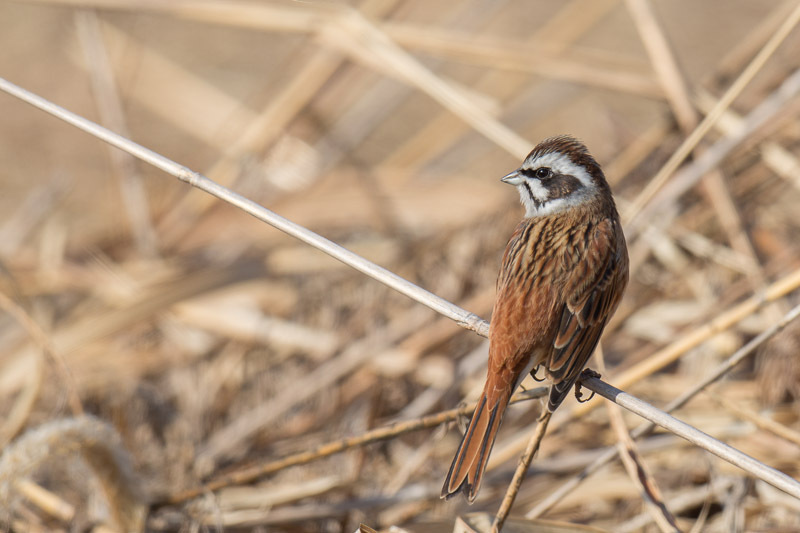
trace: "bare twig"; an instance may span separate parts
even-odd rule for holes
[[[683,491],[678,495],[668,501],[669,507],[677,512],[681,512],[693,508],[706,501],[720,498],[720,495],[728,491],[733,484],[735,478],[727,477],[724,477],[713,480],[705,485],[691,489],[687,491]],[[617,530],[621,533],[628,533],[636,531],[641,531],[646,525],[652,521],[652,517],[647,513],[642,513],[617,526]]]
[[[652,98],[663,98],[663,92],[651,74],[630,69],[621,69],[609,60],[603,61],[603,56],[599,54],[579,59],[565,56],[551,47],[515,41],[502,41],[494,39],[482,39],[464,32],[402,23],[388,23],[381,26],[392,39],[402,46],[437,56],[454,58],[459,61],[488,66],[494,69],[533,73],[540,76],[630,93]]]
[[[120,149],[125,151],[183,181],[231,204],[286,233],[316,248],[426,306],[484,337],[488,335],[488,322],[473,314],[445,300],[319,235],[214,182],[202,175],[159,154],[48,101],[5,80],[0,77],[0,89]]]
[[[74,18],[78,37],[83,50],[101,121],[124,136],[129,136],[122,106],[95,12],[91,10],[82,10],[75,13]],[[112,149],[110,155],[119,183],[123,203],[138,251],[144,256],[154,256],[157,252],[157,237],[151,222],[149,205],[135,159],[129,155]]]
[[[697,125],[697,115],[688,97],[688,91],[684,78],[681,74],[662,28],[657,19],[648,0],[627,0],[626,4],[639,32],[640,37],[644,44],[650,57],[652,65],[664,90],[668,101],[678,122],[683,130],[689,130]]]
[[[757,349],[782,330],[800,315],[800,304],[789,312],[779,321],[754,338],[719,365],[703,379],[667,405],[664,409],[668,414],[682,407],[707,387],[718,380],[747,357],[753,354]],[[554,491],[526,514],[527,518],[534,518],[540,516],[576,487],[585,479],[607,464],[617,456],[619,451],[615,446],[611,446],[599,457],[589,465],[580,473]],[[651,422],[645,422],[631,432],[631,436],[636,439],[650,432],[656,425]]]
[[[633,483],[640,489],[646,508],[648,512],[662,532],[679,532],[675,518],[664,503],[661,493],[655,481],[646,466],[631,435],[629,434],[622,415],[621,408],[612,402],[606,402],[607,409],[611,425],[618,439],[617,447],[624,466]],[[598,347],[594,356],[599,368],[600,372],[605,372],[605,362],[602,348]]]
[[[685,423],[641,400],[596,378],[587,378],[582,380],[583,386],[628,410],[656,424],[744,470],[754,476],[795,497],[800,499],[800,482],[777,470]]]
[[[83,409],[78,391],[69,368],[60,352],[54,345],[51,338],[43,330],[30,314],[21,306],[4,293],[0,291],[0,308],[4,309],[15,318],[28,334],[53,363],[57,374],[65,387],[69,406],[75,416],[83,415]],[[10,438],[14,435],[10,434],[3,437]]]
[[[178,503],[224,487],[251,482],[256,479],[289,467],[312,462],[353,448],[388,439],[410,432],[431,428],[454,420],[461,416],[470,415],[478,404],[474,402],[468,405],[412,420],[399,422],[380,428],[372,430],[358,436],[345,438],[321,445],[312,450],[295,454],[264,464],[240,470],[212,481],[201,487],[188,490],[168,496],[167,503]],[[547,387],[539,387],[515,395],[511,400],[511,404],[545,396]]]
[[[221,457],[230,456],[234,450],[240,449],[255,435],[287,413],[292,407],[311,398],[322,390],[360,367],[378,348],[382,349],[423,326],[430,318],[429,313],[420,313],[418,309],[413,309],[400,316],[384,327],[377,329],[358,341],[351,344],[336,357],[317,367],[307,378],[307,382],[312,385],[299,388],[293,383],[286,384],[270,402],[258,405],[237,417],[214,433],[203,448],[197,453],[196,467],[201,474],[209,473]]]
[[[530,440],[526,449],[520,459],[511,482],[507,490],[500,507],[497,512],[491,529],[492,533],[499,533],[509,514],[518,493],[520,487],[527,473],[528,468],[532,460],[539,448],[553,413],[545,409],[540,417],[535,431]]]

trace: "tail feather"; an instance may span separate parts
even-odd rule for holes
[[[490,401],[485,392],[480,400],[452,463],[444,483],[441,494],[441,498],[448,499],[461,491],[469,502],[473,502],[479,490],[488,459],[496,437],[504,411],[511,397],[504,395],[496,400]]]

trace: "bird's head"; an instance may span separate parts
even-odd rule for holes
[[[532,150],[518,169],[503,177],[501,181],[516,186],[528,218],[543,216],[565,211],[603,197],[610,197],[610,190],[600,167],[582,143],[570,136],[563,135],[544,140]]]

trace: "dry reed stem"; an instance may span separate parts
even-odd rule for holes
[[[672,176],[681,164],[719,119],[723,113],[742,92],[793,29],[800,19],[800,4],[798,4],[776,32],[731,85],[712,110],[706,115],[702,121],[684,141],[623,214],[623,219],[626,225],[630,225],[640,217],[645,207],[655,198],[657,193]]]
[[[737,40],[733,47],[723,56],[709,76],[719,79],[728,79],[732,78],[742,71],[748,61],[753,58],[771,37],[777,32],[780,27],[791,14],[796,5],[796,0],[786,0],[776,5],[766,16],[755,23],[751,31]]]
[[[473,127],[477,131],[518,159],[524,158],[531,146],[530,142],[503,124],[480,106],[475,104],[472,99],[431,71],[397,45],[386,35],[355,11],[351,11],[340,19],[339,24],[328,26],[333,32],[334,40],[327,43],[339,45],[351,39],[380,64],[390,67],[395,75],[399,75],[404,81],[418,88]]]
[[[699,393],[721,378],[748,356],[754,354],[756,350],[800,316],[800,304],[784,315],[781,319],[752,339],[733,354],[697,383],[665,406],[664,411],[670,413],[682,407]],[[534,518],[540,516],[559,501],[585,479],[607,464],[617,456],[620,450],[613,446],[606,449],[604,453],[589,465],[580,473],[554,491],[526,514],[527,518]],[[646,422],[634,429],[631,434],[634,439],[639,438],[653,430],[656,424]]]
[[[633,19],[641,39],[644,44],[650,59],[651,63],[679,125],[682,130],[689,131],[696,126],[698,118],[697,114],[690,102],[688,88],[669,44],[648,0],[626,0],[627,8]]]
[[[709,501],[712,497],[718,502],[724,494],[730,490],[734,483],[731,477],[720,477],[713,480],[709,483],[705,485],[684,491],[667,501],[668,506],[676,512],[681,512],[689,510]],[[618,533],[630,533],[636,531],[640,531],[652,521],[651,515],[645,512],[628,520],[617,526]],[[701,516],[697,521],[701,527],[703,518],[701,512]],[[705,504],[704,509],[709,508]],[[695,531],[694,527],[691,531]]]
[[[628,7],[639,30],[640,36],[645,44],[653,66],[657,73],[682,131],[688,135],[697,126],[698,115],[692,104],[687,83],[679,68],[673,52],[647,0],[627,0]],[[713,206],[732,246],[747,257],[750,263],[748,273],[753,279],[755,288],[764,286],[765,278],[759,266],[757,255],[747,235],[735,204],[725,183],[721,170],[713,169],[703,177],[703,183]],[[699,150],[701,155],[706,150]]]
[[[30,415],[40,391],[43,379],[43,353],[39,351],[30,353],[29,365],[24,372],[24,382],[21,386],[22,390],[18,393],[15,401],[8,411],[0,427],[0,448],[2,448],[18,434],[25,425]]]
[[[525,450],[520,458],[516,469],[492,524],[491,533],[500,533],[513,505],[531,462],[539,449],[541,442],[545,435],[548,425],[553,413],[545,409],[539,418],[536,429],[531,437]]]
[[[734,250],[748,260],[748,273],[752,280],[754,289],[765,286],[767,279],[760,264],[754,247],[748,235],[743,221],[722,173],[718,168],[708,173],[703,177],[703,185],[729,242]]]
[[[670,123],[667,119],[663,118],[654,122],[645,132],[634,139],[608,164],[603,167],[610,186],[614,187],[649,156],[659,146],[664,142],[671,129]]]
[[[361,435],[337,440],[317,446],[314,450],[297,453],[271,462],[242,469],[220,477],[207,483],[201,487],[188,490],[168,496],[166,503],[179,503],[196,497],[206,492],[214,491],[227,486],[249,483],[259,478],[289,467],[308,463],[357,447],[384,440],[390,439],[409,432],[432,428],[471,414],[478,403],[474,402],[465,406],[444,411],[416,419],[396,423],[369,431]],[[515,395],[511,400],[511,404],[542,397],[547,393],[547,387],[539,387]]]
[[[674,174],[670,173],[671,181],[663,187],[659,185],[660,193],[647,201],[647,205],[639,206],[639,198],[643,197],[644,193],[638,197],[626,212],[628,233],[635,233],[644,219],[652,218],[659,210],[673,203],[708,172],[716,167],[734,150],[766,124],[774,119],[791,104],[800,91],[800,68],[785,79],[779,87],[757,105],[747,116],[742,128],[732,135],[723,138],[712,145],[709,149],[690,164]],[[632,219],[634,212],[637,216],[636,220]],[[655,178],[650,184],[655,183]],[[717,116],[721,116],[722,110]]]
[[[551,54],[557,57],[592,27],[617,4],[617,0],[574,0],[558,11],[556,15],[548,19],[541,28],[534,31],[528,40],[524,41],[523,45],[535,45],[539,43],[546,43]],[[389,166],[402,166],[412,170],[454,144],[465,132],[464,124],[456,120],[450,113],[439,115],[426,123],[418,133],[403,141],[382,163]],[[491,71],[481,76],[474,84],[475,87],[491,89],[493,93],[507,99],[529,83],[527,80],[513,79],[503,72]]]
[[[710,399],[733,414],[745,420],[752,422],[756,427],[769,432],[787,441],[800,446],[800,432],[792,429],[787,426],[758,413],[750,409],[746,408],[718,395],[709,395]]]
[[[29,239],[32,232],[46,217],[52,213],[53,208],[61,202],[67,193],[70,184],[68,179],[62,178],[34,188],[14,211],[6,214],[6,218],[0,229],[0,257],[7,258],[12,257],[19,249],[21,245]]]
[[[124,64],[114,73],[126,92],[127,105],[140,105],[163,120],[169,127],[173,127],[188,136],[206,143],[211,146],[233,144],[235,138],[232,133],[220,136],[221,125],[227,125],[224,129],[230,132],[242,131],[255,117],[255,113],[243,105],[241,101],[222,90],[197,73],[189,69],[161,50],[150,41],[139,37],[133,32],[112,22],[110,17],[104,17],[100,22],[102,36],[109,50],[129,50],[136,58],[135,63],[127,68],[135,69],[135,83],[131,84],[130,75]],[[76,53],[70,56],[79,68],[85,69],[85,59]]]
[[[157,10],[196,20],[265,29],[311,32],[321,36],[327,45],[359,57],[363,54],[370,59],[369,64],[376,68],[391,68],[390,73],[426,93],[490,140],[521,160],[529,151],[530,143],[489,114],[462,91],[433,73],[399,46],[379,28],[366,19],[356,10],[332,4],[307,6],[282,6],[263,4],[222,3],[206,2],[202,3],[182,3],[178,7],[156,8]]]
[[[215,196],[290,235],[316,248],[426,306],[484,337],[488,335],[488,322],[383,268],[303,227],[280,216],[258,204],[217,184],[206,177],[161,155],[48,101],[5,80],[0,77],[0,89],[71,124],[104,141],[131,154],[188,184]]]
[[[506,68],[533,72],[541,76],[603,87],[622,92],[632,92],[649,97],[662,97],[662,92],[649,76],[633,72],[616,72],[613,66],[599,63],[596,57],[581,62],[558,56],[568,42],[574,41],[616,4],[617,0],[577,0],[548,22],[541,38],[534,39],[548,45],[522,51],[517,43],[508,44],[479,41],[443,30],[393,23],[377,24],[375,28],[399,44],[431,52],[454,53],[465,59],[488,64],[494,68]],[[142,4],[136,1],[114,0],[35,0],[39,3],[122,10],[147,10],[206,22],[272,31],[315,33],[343,15],[344,9],[332,4],[294,5],[256,5],[239,2],[184,2],[177,7],[166,4]],[[371,9],[368,4],[359,6],[359,11],[368,12],[371,18],[377,18],[387,9]],[[349,47],[349,51],[357,57],[367,51]],[[385,69],[383,62],[367,62],[376,69]],[[563,27],[562,31],[554,32],[549,29],[555,26]],[[333,42],[331,46],[346,46],[345,42]],[[530,59],[549,55],[535,61]],[[422,79],[423,86],[430,84]]]
[[[627,4],[637,26],[641,38],[645,44],[653,66],[657,73],[682,131],[688,135],[697,126],[698,116],[693,106],[689,95],[688,84],[679,68],[673,52],[669,45],[661,27],[647,0],[627,0]],[[716,211],[729,240],[736,250],[748,257],[750,263],[748,273],[754,277],[754,287],[762,286],[765,278],[758,266],[757,256],[747,236],[735,205],[725,184],[723,176],[719,170],[712,170],[703,177],[703,181],[713,206]]]
[[[626,430],[620,409],[611,408],[608,412],[611,425],[618,437],[619,441],[617,445],[622,462],[629,476],[641,491],[645,506],[650,516],[662,532],[680,532],[674,517],[665,503],[658,487],[648,470],[633,441]]]
[[[771,140],[766,140],[760,144],[761,157],[765,165],[800,191],[800,159],[778,142]],[[733,110],[727,110],[714,127],[725,135],[730,135],[742,128],[744,119]],[[698,90],[696,97],[699,108],[707,110],[713,106],[716,100],[711,94],[702,90]]]
[[[582,380],[582,385],[607,399],[652,422],[702,448],[758,478],[795,497],[800,499],[800,482],[775,469],[683,422],[643,401],[624,392],[596,378],[587,378]]]
[[[605,402],[611,426],[617,438],[617,448],[624,467],[631,480],[639,489],[647,511],[662,532],[679,532],[675,517],[664,503],[660,490],[641,456],[633,439],[629,433],[623,418],[621,408],[612,402]],[[600,373],[605,373],[605,362],[602,347],[598,346],[594,354]]]
[[[792,291],[800,287],[800,268],[765,288],[761,293],[751,297],[730,309],[719,314],[704,325],[689,332],[643,361],[625,370],[613,377],[613,381],[621,387],[628,387],[634,383],[652,374],[673,362],[688,351],[717,334],[728,329],[746,317],[756,312],[768,303],[775,301]],[[580,416],[595,406],[591,402],[577,407],[575,415]]]
[[[298,404],[308,400],[344,377],[354,372],[376,353],[423,326],[430,318],[429,314],[413,309],[402,314],[386,326],[371,333],[359,341],[352,343],[338,356],[320,365],[312,372],[306,376],[305,386],[300,387],[295,383],[287,383],[270,402],[259,405],[242,414],[211,435],[204,447],[198,452],[196,462],[198,471],[202,474],[209,473],[218,461],[239,449],[257,434],[265,429],[285,415],[288,411]]]
[[[24,498],[47,514],[57,519],[62,522],[69,522],[75,517],[75,507],[57,495],[32,482],[27,479],[20,479],[15,484],[15,488]]]
[[[309,480],[271,488],[262,486],[232,487],[220,490],[215,502],[223,513],[251,509],[271,509],[278,506],[326,493],[337,487],[347,484],[348,480],[338,476],[327,476],[325,477],[316,477]]]
[[[663,98],[664,92],[649,73],[620,68],[610,60],[605,60],[602,54],[581,58],[567,57],[548,46],[502,41],[471,36],[462,31],[456,31],[398,23],[389,23],[380,27],[400,45],[438,57],[452,58],[457,61],[484,66],[494,69],[528,73],[547,78],[564,81],[657,99]]]
[[[83,415],[83,409],[75,383],[69,368],[51,336],[46,333],[24,308],[4,293],[0,291],[0,306],[13,317],[25,330],[42,352],[52,361],[54,368],[66,391],[68,405],[75,416]],[[24,423],[24,419],[19,419],[16,429],[12,429],[4,424],[2,437],[6,441],[14,436]],[[37,365],[37,383],[31,391],[38,391],[39,387],[38,383],[41,377],[41,365]],[[29,401],[32,405],[36,392],[31,392]],[[37,359],[39,359],[39,355],[34,355]],[[0,445],[5,443],[0,441]]]
[[[109,128],[123,136],[130,137],[121,101],[95,12],[90,10],[76,11],[74,18],[78,39],[82,48],[101,122]],[[137,250],[143,257],[152,257],[157,255],[157,237],[150,219],[149,204],[135,158],[128,154],[109,147],[109,153],[118,181],[123,204]]]
[[[212,165],[206,173],[209,177],[223,185],[231,185],[239,174],[241,159],[249,153],[255,153],[266,148],[275,141],[341,65],[341,60],[337,53],[321,49],[313,52],[299,72],[295,74],[279,94],[271,98],[268,104],[250,123],[239,138],[227,147],[221,158]],[[166,243],[178,242],[194,226],[194,222],[213,204],[213,199],[205,195],[187,195],[166,215],[159,225],[166,234]]]
[[[344,63],[344,56],[326,49],[307,45],[308,51],[304,50],[298,59],[303,65],[278,94],[272,97],[267,105],[254,119],[235,142],[227,147],[223,155],[205,174],[210,178],[225,186],[231,185],[238,175],[241,158],[248,154],[263,150],[275,141]],[[166,242],[176,242],[191,229],[195,220],[214,203],[212,198],[205,195],[193,196],[188,194],[163,219],[160,226],[166,234]],[[382,17],[395,5],[396,1],[374,0],[366,0],[358,6],[359,10],[369,13],[373,17]]]

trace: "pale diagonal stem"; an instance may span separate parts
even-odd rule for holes
[[[189,184],[241,209],[251,215],[335,258],[437,312],[455,321],[460,325],[483,336],[488,336],[489,322],[414,284],[392,272],[315,233],[218,184],[204,176],[155,152],[11,83],[0,77],[0,89],[148,163]]]
[[[800,499],[800,482],[783,473],[724,443],[639,399],[596,378],[587,378],[582,380],[582,385],[624,408],[658,425],[742,469],[756,477],[793,496]]]
[[[762,345],[782,330],[800,315],[800,304],[784,315],[782,319],[765,330],[751,340],[718,366],[703,379],[671,402],[664,408],[665,412],[670,413],[682,407],[699,393],[722,377],[744,359],[752,354]],[[613,460],[619,453],[619,449],[615,446],[609,446],[606,451],[580,473],[564,484],[539,503],[526,514],[526,518],[536,518],[544,513],[576,487],[585,479]],[[653,430],[657,424],[650,422],[645,422],[634,429],[631,433],[632,438],[637,439]]]

